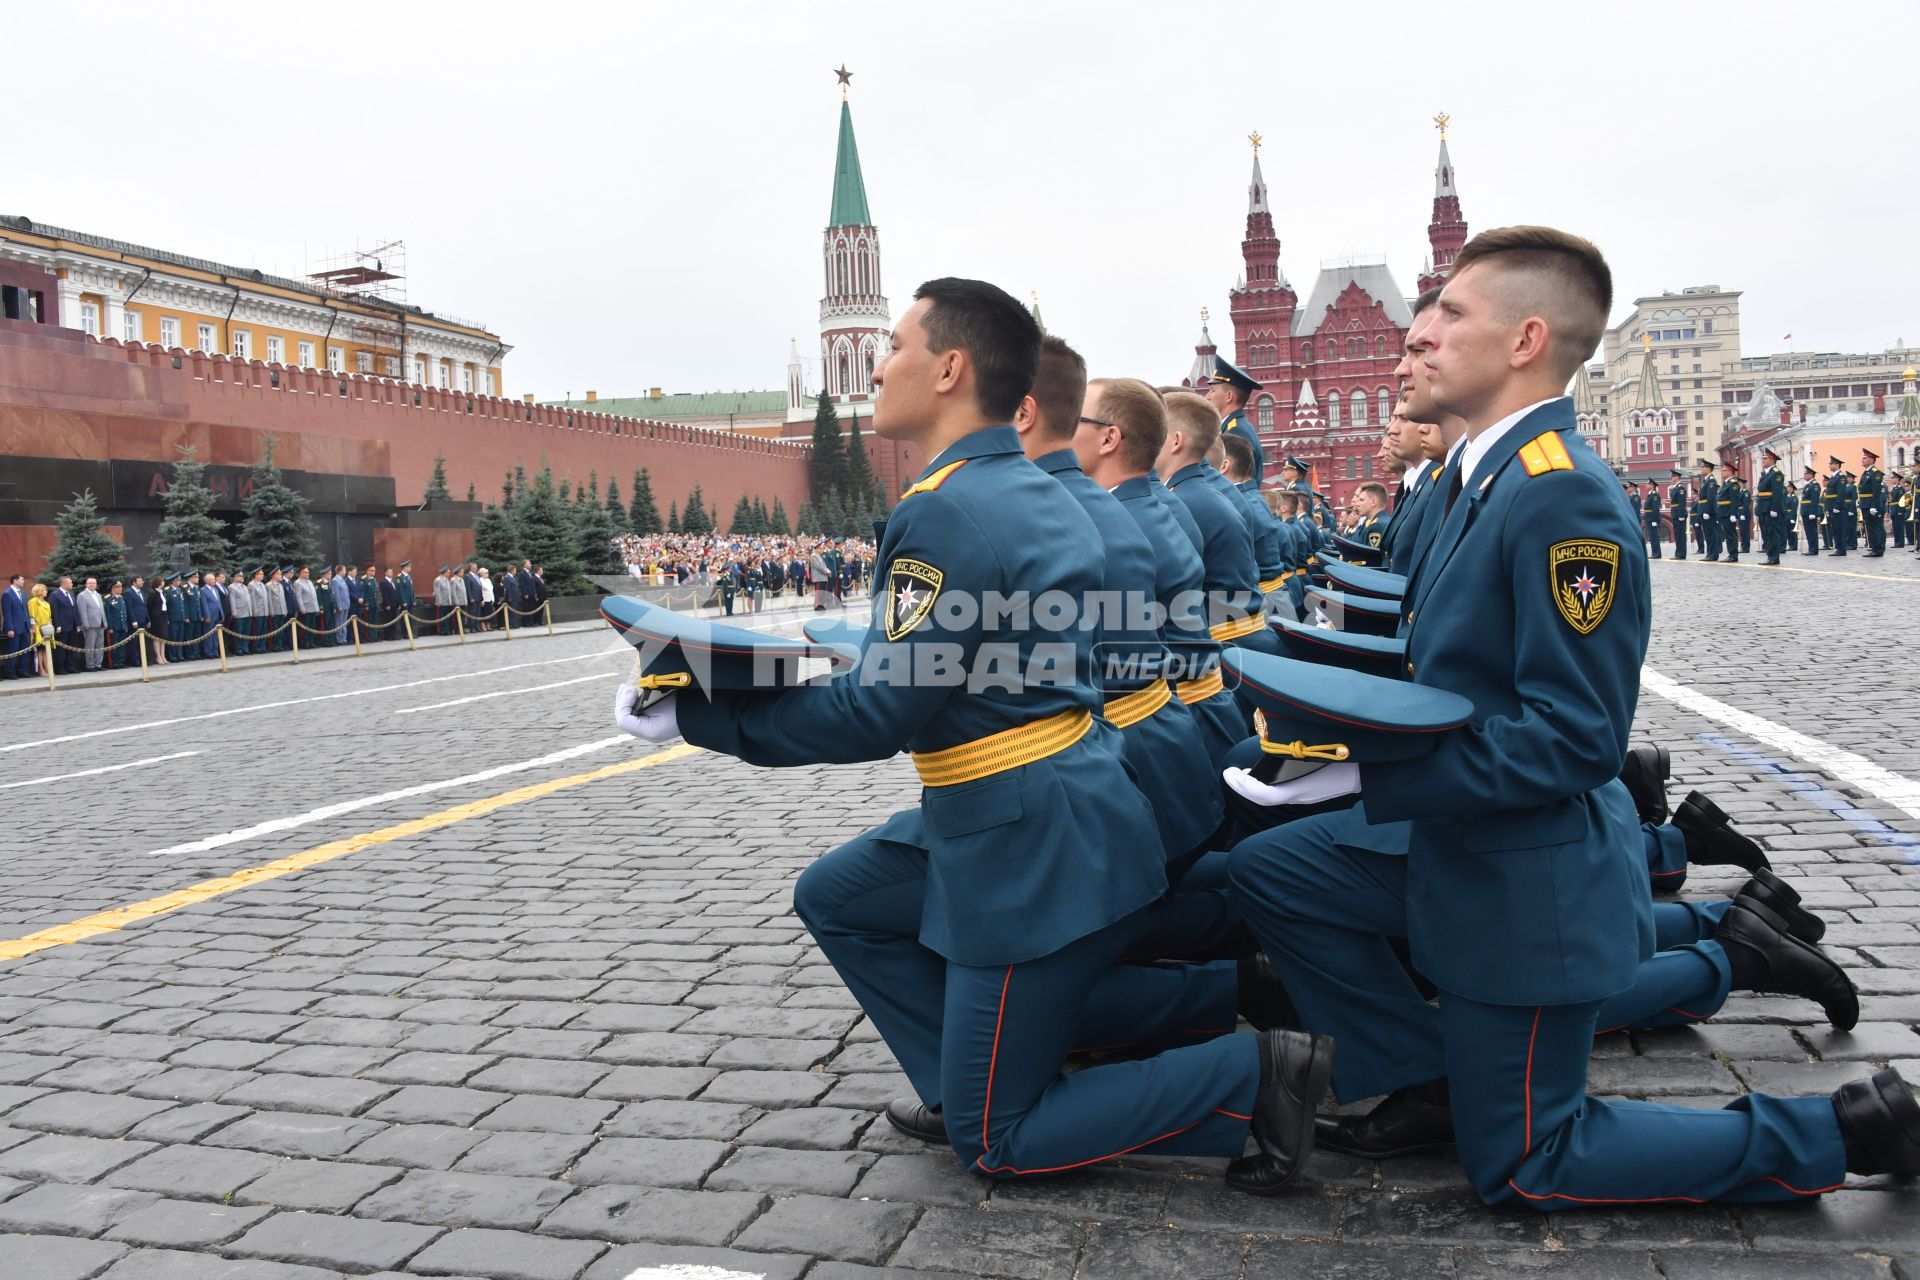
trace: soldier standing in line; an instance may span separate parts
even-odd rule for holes
[[[1894,549],[1903,548],[1907,542],[1908,523],[1910,518],[1911,497],[1906,478],[1902,473],[1895,471],[1891,473],[1888,499],[1888,507],[1891,517]]]
[[[1819,555],[1822,543],[1821,532],[1824,514],[1821,492],[1815,467],[1810,464],[1803,467],[1803,477],[1800,487],[1800,518],[1806,544],[1802,551],[1802,555],[1813,556]]]
[[[1799,546],[1798,506],[1799,502],[1798,490],[1791,482],[1784,482],[1784,471],[1782,477],[1786,500],[1785,530],[1788,548],[1797,551]]]
[[[1639,505],[1640,519],[1648,546],[1650,559],[1662,559],[1662,503],[1657,485],[1652,480],[1642,481]]]
[[[1829,471],[1822,489],[1822,503],[1825,513],[1829,554],[1835,556],[1843,556],[1847,554],[1848,542],[1845,511],[1850,504],[1847,481],[1842,468],[1844,463],[1837,457],[1829,456]]]
[[[1726,563],[1738,563],[1741,546],[1740,539],[1739,514],[1744,504],[1745,490],[1739,479],[1736,464],[1730,461],[1721,463],[1722,475],[1718,488],[1715,504],[1721,539],[1724,545]]]
[[[1704,559],[1711,562],[1719,560],[1721,549],[1717,500],[1720,488],[1714,476],[1712,459],[1703,457],[1698,460],[1698,482],[1695,506],[1695,515],[1700,534],[1701,549]]]
[[[1686,560],[1688,537],[1688,493],[1684,473],[1679,467],[1672,467],[1670,471],[1671,482],[1668,487],[1667,500],[1676,560]]]
[[[1786,544],[1786,531],[1789,525],[1787,506],[1787,482],[1778,464],[1781,459],[1776,451],[1768,447],[1761,450],[1765,466],[1757,481],[1754,498],[1761,530],[1766,565],[1778,565]]]
[[[1868,549],[1865,555],[1870,559],[1884,556],[1886,545],[1885,513],[1886,509],[1886,487],[1884,474],[1877,465],[1878,455],[1872,450],[1862,448],[1863,468],[1857,490],[1857,503],[1860,522],[1864,524]]]
[[[1743,553],[1751,553],[1754,518],[1754,513],[1751,494],[1742,479],[1740,497],[1737,502],[1736,517],[1739,530],[1740,548]]]

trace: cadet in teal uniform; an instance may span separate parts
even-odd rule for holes
[[[1700,524],[1705,560],[1718,561],[1721,550],[1721,529],[1718,504],[1719,486],[1714,477],[1714,465],[1710,458],[1703,457],[1697,460],[1698,482],[1695,503],[1696,517]]]
[[[1857,488],[1857,507],[1860,521],[1865,528],[1868,558],[1884,557],[1886,546],[1885,516],[1886,512],[1885,476],[1877,464],[1879,455],[1870,449],[1862,449],[1862,470]]]
[[[1770,447],[1763,447],[1762,454],[1764,467],[1756,482],[1754,501],[1767,565],[1778,565],[1786,546],[1786,535],[1791,523],[1787,508],[1787,483],[1783,472],[1779,467],[1780,455]]]
[[[1270,607],[1278,607],[1284,597],[1275,595],[1285,584],[1294,565],[1292,557],[1293,540],[1285,536],[1280,523],[1258,491],[1247,487],[1253,461],[1252,445],[1242,436],[1223,436],[1220,441],[1224,451],[1219,474],[1229,483],[1222,493],[1231,492],[1240,509],[1254,541],[1256,568],[1263,597]]]
[[[1251,530],[1237,502],[1221,492],[1230,486],[1205,460],[1217,436],[1218,423],[1205,401],[1190,392],[1167,393],[1168,434],[1157,465],[1174,496],[1185,504],[1204,537],[1202,551],[1210,633],[1218,642],[1241,644],[1277,653],[1279,648],[1266,623]]]
[[[1247,419],[1246,409],[1250,397],[1261,388],[1259,382],[1226,360],[1216,356],[1214,372],[1201,390],[1220,417],[1220,435],[1245,439],[1254,451],[1250,477],[1241,482],[1243,487],[1257,493],[1264,476],[1264,450],[1255,425]]]
[[[643,711],[621,710],[621,727],[656,742],[674,735],[759,765],[870,761],[910,747],[924,786],[922,803],[811,864],[796,885],[795,907],[924,1100],[943,1103],[950,1144],[969,1170],[997,1178],[1066,1172],[1129,1152],[1238,1156],[1252,1130],[1258,1154],[1231,1162],[1229,1175],[1279,1187],[1298,1173],[1312,1136],[1312,1102],[1326,1081],[1332,1045],[1296,1031],[1234,1037],[1063,1075],[1080,1009],[1123,952],[1136,913],[1162,895],[1166,881],[1151,812],[1130,778],[1092,682],[1089,632],[1048,629],[1038,608],[1023,615],[977,608],[990,597],[1083,600],[1103,577],[1097,530],[1077,503],[1062,501],[1058,483],[1027,461],[1008,421],[1033,382],[1041,334],[1025,306],[982,282],[937,279],[921,287],[875,372],[874,430],[932,459],[888,519],[860,676],[771,693],[685,690]],[[1146,989],[1167,979],[1142,968],[1123,975]],[[903,913],[919,916],[919,939],[897,935]]]
[[[1231,858],[1228,886],[1310,1029],[1332,1034],[1340,1046],[1334,1092],[1345,1100],[1445,1083],[1460,1159],[1476,1192],[1489,1204],[1554,1209],[1677,1201],[1790,1201],[1842,1187],[1846,1173],[1920,1172],[1920,1107],[1895,1071],[1844,1086],[1831,1098],[1745,1096],[1721,1111],[1587,1097],[1587,1070],[1601,1007],[1633,983],[1656,942],[1632,803],[1619,780],[1650,630],[1649,570],[1611,471],[1579,440],[1571,401],[1560,393],[1600,340],[1612,296],[1608,270],[1591,245],[1547,228],[1509,228],[1478,235],[1456,258],[1424,356],[1436,400],[1471,424],[1461,497],[1408,588],[1407,679],[1467,698],[1472,718],[1420,759],[1360,763],[1357,777],[1371,822],[1410,821],[1407,856],[1284,844],[1258,867]],[[1406,937],[1414,965],[1439,991],[1437,1007],[1420,998],[1389,940]]]
[[[1679,467],[1670,468],[1670,480],[1667,493],[1667,503],[1673,542],[1673,559],[1686,560],[1689,539],[1688,516],[1688,492],[1684,474]]]
[[[1714,506],[1726,562],[1738,563],[1741,546],[1739,516],[1745,505],[1746,493],[1733,462],[1721,463],[1721,474]]]
[[[1662,505],[1657,485],[1652,480],[1642,482],[1639,503],[1639,515],[1650,558],[1655,559],[1662,558]]]
[[[1823,485],[1822,500],[1828,532],[1829,555],[1845,556],[1851,545],[1851,537],[1848,525],[1855,497],[1844,471],[1841,458],[1830,456],[1828,474]]]
[[[1906,546],[1910,513],[1909,493],[1906,476],[1897,471],[1890,473],[1888,493],[1888,510],[1891,520],[1894,549],[1901,549]]]
[[[1788,548],[1797,551],[1799,547],[1799,529],[1798,518],[1799,496],[1797,488],[1791,482],[1785,482],[1783,473],[1783,486],[1786,496],[1785,528]]]
[[[1803,468],[1803,478],[1800,489],[1800,516],[1804,541],[1803,555],[1816,556],[1820,553],[1822,542],[1821,534],[1824,517],[1821,492],[1814,466],[1808,465]]]

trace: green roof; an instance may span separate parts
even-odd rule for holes
[[[832,203],[829,222],[830,227],[872,225],[848,103],[843,99],[840,121]]]
[[[651,398],[645,396],[617,398],[602,397],[590,405],[582,399],[542,402],[548,405],[580,409],[633,418],[666,421],[725,418],[728,414],[751,415],[784,414],[788,406],[786,391],[745,391],[740,392],[678,393]]]

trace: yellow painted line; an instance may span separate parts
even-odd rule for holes
[[[699,747],[683,744],[631,760],[527,786],[452,807],[399,824],[341,839],[271,862],[14,939],[0,942],[0,960],[16,959],[54,946],[65,945],[119,930],[128,925],[306,869],[378,845],[410,837],[579,786],[681,759],[701,751]]]
[[[1750,563],[1744,560],[1730,564],[1724,561],[1707,561],[1692,557],[1684,561],[1665,556],[1659,563],[1667,564],[1710,565],[1714,568],[1751,569],[1773,572],[1801,573],[1822,576],[1838,576],[1883,582],[1920,583],[1920,577],[1896,574],[1874,574],[1796,566],[1785,564],[1770,566],[1760,562]],[[1791,555],[1804,554],[1790,551],[1782,554]]]

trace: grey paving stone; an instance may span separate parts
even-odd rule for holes
[[[1773,1206],[1743,1206],[1734,1212],[1757,1249],[1813,1252],[1829,1245],[1852,1249],[1872,1247],[1890,1252],[1913,1252],[1920,1248],[1920,1218],[1910,1195],[1894,1192],[1844,1190],[1814,1198],[1810,1203]]]
[[[254,1205],[234,1205],[171,1199],[156,1199],[120,1219],[106,1234],[106,1238],[140,1246],[182,1249],[217,1245],[233,1239],[273,1211],[270,1207]]]
[[[457,1086],[497,1060],[493,1055],[457,1053],[405,1052],[378,1066],[366,1069],[363,1074],[369,1079],[397,1084],[427,1084]]]
[[[382,1125],[374,1121],[352,1120],[330,1115],[265,1111],[254,1113],[221,1128],[204,1139],[205,1145],[255,1150],[279,1155],[312,1157],[343,1154],[364,1142],[382,1129]]]
[[[1149,1276],[1177,1276],[1185,1280],[1239,1280],[1245,1243],[1242,1238],[1228,1234],[1168,1230],[1151,1226],[1130,1226],[1102,1223],[1093,1226],[1074,1275],[1090,1280],[1113,1280]],[[1301,1270],[1296,1276],[1312,1274]]]
[[[353,1116],[394,1093],[394,1087],[365,1081],[277,1073],[261,1076],[221,1095],[221,1100],[229,1104],[265,1109]]]
[[[636,1101],[651,1099],[687,1099],[700,1092],[718,1073],[711,1069],[698,1067],[623,1066],[615,1069],[594,1084],[588,1092],[591,1097]]]
[[[619,1104],[608,1100],[569,1098],[536,1095],[515,1097],[477,1120],[474,1127],[485,1130],[521,1130],[575,1134],[590,1134],[619,1109]]]
[[[399,1266],[441,1234],[444,1229],[399,1222],[374,1221],[301,1212],[282,1212],[268,1218],[225,1247],[228,1253],[277,1261],[364,1272]]]
[[[464,1088],[439,1086],[407,1086],[366,1110],[365,1118],[396,1123],[422,1123],[470,1126],[481,1117],[508,1101],[508,1095]]]
[[[741,1273],[764,1280],[798,1280],[807,1271],[811,1258],[750,1253],[729,1249],[690,1247],[653,1244],[635,1244],[616,1247],[588,1269],[582,1280],[630,1280],[634,1273],[646,1268],[665,1271],[668,1276],[679,1274],[690,1280],[703,1280],[714,1271]]]
[[[1745,1250],[1658,1248],[1654,1256],[1661,1274],[1669,1280],[1889,1280],[1887,1265],[1878,1258],[1857,1256],[1840,1250],[1802,1254],[1768,1253]]]
[[[105,1273],[101,1280],[339,1280],[343,1273],[334,1270],[257,1260],[242,1261],[218,1258],[204,1253],[167,1250],[143,1249],[127,1254]]]
[[[468,1273],[506,1280],[572,1280],[609,1247],[605,1243],[532,1236],[513,1231],[461,1228],[443,1236],[409,1262],[409,1271],[426,1276]]]
[[[639,1138],[603,1138],[575,1164],[568,1177],[579,1185],[612,1184],[689,1188],[699,1187],[704,1179],[729,1153],[728,1145],[713,1141]],[[717,1189],[758,1190],[763,1188],[716,1184]]]
[[[542,1233],[633,1243],[647,1241],[664,1244],[726,1245],[771,1202],[765,1195],[745,1192],[695,1191],[619,1186],[597,1186],[584,1189],[548,1215],[539,1228]]]
[[[159,1075],[138,1082],[128,1091],[137,1097],[174,1101],[201,1102],[217,1100],[224,1094],[252,1081],[255,1077],[251,1071],[206,1068],[173,1068]]]
[[[604,1135],[667,1138],[701,1138],[728,1140],[736,1137],[763,1114],[758,1109],[742,1105],[701,1101],[653,1100],[624,1106],[600,1127]]]
[[[1006,1214],[935,1207],[927,1209],[902,1243],[892,1262],[908,1269],[943,1269],[965,1259],[982,1274],[1029,1280],[1048,1280],[1071,1275],[1082,1243],[1079,1231],[1063,1232],[1052,1217],[1030,1214]]]
[[[165,1195],[198,1200],[221,1200],[280,1165],[281,1159],[253,1152],[182,1144],[159,1149],[114,1172],[105,1180],[112,1185],[150,1191]]]
[[[994,1185],[991,1180],[969,1173],[950,1152],[936,1152],[919,1143],[923,1152],[881,1155],[861,1177],[854,1194],[864,1198],[925,1205],[937,1204],[958,1207],[980,1207],[986,1203]]]
[[[88,1280],[101,1274],[127,1251],[125,1245],[58,1236],[40,1236],[8,1233],[0,1235],[0,1276],[31,1278],[35,1280]]]
[[[1444,1191],[1389,1192],[1364,1192],[1355,1197],[1342,1228],[1343,1239],[1366,1243],[1407,1242],[1537,1247],[1544,1242],[1545,1217],[1535,1212],[1500,1212],[1485,1207],[1473,1194]]]
[[[206,1040],[191,1045],[172,1056],[168,1061],[169,1066],[233,1070],[246,1070],[289,1052],[284,1045],[251,1041],[225,1040]]]
[[[871,1112],[849,1110],[815,1106],[770,1112],[738,1136],[742,1145],[751,1145],[821,1150],[849,1149],[853,1147],[861,1130],[876,1119]]]
[[[1745,1241],[1729,1210],[1717,1205],[1652,1205],[1618,1210],[1590,1209],[1555,1216],[1553,1223],[1554,1236],[1569,1247],[1594,1248],[1634,1246],[1677,1246],[1740,1247]]]
[[[165,1143],[198,1141],[240,1118],[252,1114],[243,1108],[214,1103],[193,1103],[173,1107],[135,1126],[127,1135],[132,1138]]]
[[[523,1132],[500,1132],[491,1135],[464,1155],[454,1166],[457,1171],[543,1177],[557,1177],[582,1153],[593,1144],[594,1138],[584,1135]]]
[[[917,1207],[877,1201],[859,1201],[800,1195],[778,1200],[732,1243],[748,1251],[787,1252],[865,1263],[885,1261],[915,1223],[920,1211]]]
[[[90,1182],[154,1150],[154,1144],[146,1142],[57,1135],[44,1135],[0,1153],[0,1173],[40,1181],[71,1182]]]
[[[830,1087],[833,1078],[822,1072],[792,1071],[728,1071],[716,1077],[701,1094],[703,1099],[726,1102],[737,1102],[769,1109],[806,1106],[814,1101]]]
[[[1543,1275],[1569,1280],[1659,1280],[1651,1253],[1616,1250],[1578,1252],[1524,1251],[1463,1248],[1455,1252],[1455,1275],[1461,1280],[1505,1280],[1509,1277]]]
[[[487,1134],[470,1129],[445,1125],[409,1125],[392,1125],[352,1150],[354,1160],[422,1169],[449,1169],[470,1149],[486,1139]]]
[[[397,1168],[319,1160],[297,1160],[288,1162],[237,1191],[233,1198],[238,1203],[275,1205],[282,1208],[344,1213],[377,1189],[401,1178],[403,1171]]]
[[[540,1178],[414,1169],[397,1182],[360,1201],[355,1211],[359,1216],[445,1225],[485,1225],[529,1230],[573,1192],[572,1185]]]
[[[169,1069],[167,1063],[101,1058],[80,1059],[37,1078],[36,1087],[96,1094],[115,1094],[123,1092],[135,1083],[163,1073]]]
[[[607,1062],[624,1065],[699,1065],[727,1041],[722,1036],[657,1033],[636,1033],[614,1036],[593,1052],[593,1057]]]
[[[757,1038],[742,1038],[723,1043],[707,1061],[707,1065],[722,1068],[745,1068],[806,1071],[829,1060],[841,1048],[838,1040],[796,1040]]]
[[[1167,1197],[1161,1220],[1182,1229],[1244,1231],[1296,1239],[1331,1239],[1350,1203],[1344,1192],[1307,1183],[1293,1193],[1269,1198],[1253,1198],[1231,1189],[1219,1175],[1176,1178]]]
[[[1454,1252],[1447,1248],[1312,1243],[1254,1238],[1249,1245],[1244,1280],[1301,1280],[1305,1277],[1325,1277],[1336,1280],[1448,1280],[1455,1275]]]
[[[826,1196],[846,1196],[875,1157],[865,1152],[815,1152],[758,1147],[739,1147],[724,1166],[709,1175],[705,1185],[711,1189],[763,1191],[779,1195],[810,1194]]]
[[[0,1231],[90,1236],[98,1236],[123,1217],[158,1199],[153,1194],[107,1187],[73,1185],[56,1183],[37,1186],[0,1204]]]

